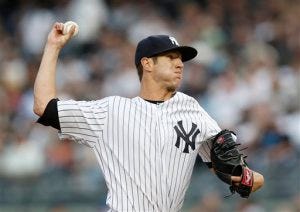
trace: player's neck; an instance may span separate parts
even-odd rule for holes
[[[170,91],[164,88],[160,88],[160,87],[147,84],[143,83],[141,83],[141,87],[140,91],[139,96],[144,99],[154,101],[165,101],[169,99],[174,95],[175,91]]]

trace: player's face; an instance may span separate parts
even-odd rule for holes
[[[175,91],[179,86],[182,79],[183,73],[183,69],[184,65],[182,61],[181,54],[178,52],[168,52],[157,56],[154,62],[153,71],[153,78],[156,82],[169,91]]]

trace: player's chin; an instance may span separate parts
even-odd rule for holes
[[[182,78],[180,75],[178,78],[177,76],[175,80],[174,81],[174,85],[176,88],[176,89],[180,86],[182,79]]]
[[[177,90],[179,88],[181,80],[177,81],[175,81],[171,84],[169,84],[169,87],[168,85],[167,89],[169,92],[173,92]]]

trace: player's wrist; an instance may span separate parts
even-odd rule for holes
[[[54,43],[48,42],[46,43],[48,44],[46,44],[44,49],[44,53],[58,55],[60,52],[62,48],[62,46]]]

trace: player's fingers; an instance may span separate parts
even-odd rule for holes
[[[231,179],[233,183],[239,183],[241,180],[242,179],[241,176],[231,176]]]
[[[64,24],[60,22],[56,22],[54,25],[54,28],[59,31],[62,31],[64,26]]]
[[[69,33],[69,36],[72,37],[74,35],[76,28],[77,27],[73,25],[73,27],[72,25]]]
[[[47,42],[52,45],[60,49],[67,43],[70,39],[72,35],[70,32],[64,35],[63,32],[64,27],[64,23],[56,22],[55,22],[49,34],[48,33],[48,38]]]
[[[70,40],[73,36],[75,32],[75,28],[77,28],[75,26],[71,26],[69,31],[66,32],[66,34],[62,33],[64,37],[66,40],[66,41]],[[64,25],[63,27],[65,27]]]

